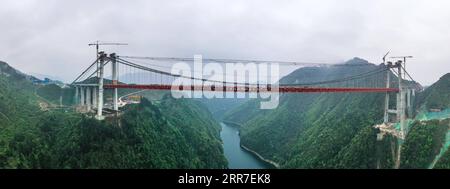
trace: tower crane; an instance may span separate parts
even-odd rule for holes
[[[95,46],[96,48],[96,56],[97,62],[96,60],[97,70],[99,69],[98,59],[99,57],[99,46],[120,46],[129,45],[126,43],[120,43],[108,42],[104,42],[96,41],[96,42],[88,44],[88,46]],[[97,73],[97,78],[98,76],[98,71]]]

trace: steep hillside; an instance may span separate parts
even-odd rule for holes
[[[34,87],[31,82],[27,78],[27,76],[16,70],[4,62],[0,62],[0,118],[0,126],[6,126],[4,125],[14,126],[23,122],[27,119],[33,118],[36,112],[39,111],[38,98],[34,94]]]
[[[397,139],[389,135],[384,136],[384,139],[380,141],[377,141],[377,135],[379,132],[378,130],[371,127],[364,127],[351,141],[346,147],[340,151],[335,159],[335,167],[345,169],[351,168],[366,169],[380,168],[378,169],[389,169],[394,168],[395,162],[395,154],[397,147]]]
[[[126,107],[123,115],[119,120],[111,119],[101,122],[79,114],[54,110],[42,111],[39,103],[43,97],[36,95],[37,86],[33,85],[26,77],[9,67],[3,70],[0,76],[0,168],[226,168],[227,166],[219,136],[220,127],[205,107],[195,102],[187,100],[175,100],[168,96],[154,103],[145,99],[139,104]],[[53,86],[47,86],[40,94],[51,101],[58,97],[51,92],[61,90]]]
[[[48,85],[36,86],[36,94],[41,97],[54,104],[60,105],[61,104],[67,106],[73,105],[74,103],[74,96],[75,90],[72,88],[62,88],[59,86],[55,84],[52,84]]]
[[[447,73],[447,74],[443,76],[435,83],[429,87],[423,92],[418,94],[417,98],[416,99],[416,103],[418,108],[422,108],[426,110],[433,109],[445,109],[450,108],[450,73]]]
[[[27,79],[38,79],[31,76],[25,74],[7,64],[6,62],[0,61],[0,75],[6,77],[10,79],[20,80]]]
[[[382,122],[384,93],[333,93],[329,94],[321,93],[315,94],[282,94],[278,108],[273,110],[259,110],[259,100],[252,100],[225,114],[225,120],[240,125],[241,129],[242,144],[267,158],[280,163],[283,168],[394,168],[399,141],[391,135],[386,135],[383,140],[377,141],[378,130],[371,127],[375,124]],[[422,119],[413,124],[401,150],[401,168],[428,168],[432,163],[437,161],[436,168],[448,167],[449,152],[445,153],[449,142],[447,130],[449,126],[448,122],[436,120],[426,121]],[[307,83],[330,80],[360,74],[380,67],[358,58],[346,62],[343,66],[301,68],[281,80],[281,84]],[[446,74],[437,82],[423,92],[418,94],[416,101],[420,110],[439,109],[443,110],[449,107],[450,91],[450,74]],[[429,119],[444,119],[450,117],[444,111],[425,116]],[[397,86],[395,82],[390,86]],[[391,106],[394,103],[391,97]]]
[[[241,123],[242,144],[256,151],[265,157],[274,160],[287,168],[332,168],[347,164],[347,168],[375,168],[376,164],[375,158],[364,159],[364,165],[349,165],[350,157],[345,154],[350,154],[349,149],[362,150],[356,153],[364,153],[364,156],[375,156],[375,152],[362,147],[372,145],[363,143],[371,142],[363,139],[376,137],[376,132],[370,127],[382,120],[382,113],[384,94],[380,93],[317,93],[315,94],[285,94],[281,96],[279,108],[272,110],[259,110],[257,101],[251,101],[227,114],[226,120]],[[377,66],[358,58],[347,61],[346,66],[300,68],[280,81],[283,84],[314,82],[335,79],[359,74],[381,68],[383,65]],[[355,145],[356,141],[360,141],[360,146]]]
[[[203,98],[198,100],[203,103],[213,115],[217,120],[221,121],[224,117],[226,112],[227,112],[243,104],[248,100],[246,99],[229,99],[225,98],[219,99],[213,98],[215,99],[210,99]]]
[[[414,144],[405,147],[405,158],[402,166],[410,168],[412,167],[429,168],[450,168],[450,116],[450,73],[448,73],[443,76],[435,83],[417,95],[416,102],[417,109],[420,113],[415,119],[420,120],[420,124],[416,124],[413,128],[407,139],[411,137],[410,142]],[[414,133],[414,131],[420,131],[420,133]]]
[[[428,168],[434,159],[439,153],[443,145],[446,141],[446,134],[450,127],[450,119],[441,121],[437,120],[427,121],[416,121],[413,125],[402,147],[401,165],[400,168]]]

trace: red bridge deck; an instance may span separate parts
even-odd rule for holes
[[[275,88],[257,87],[250,86],[250,87],[239,86],[235,87],[224,86],[175,86],[173,89],[172,85],[142,85],[122,84],[116,85],[108,84],[103,86],[108,89],[117,88],[137,89],[160,90],[170,90],[174,89],[180,91],[216,91],[239,92],[271,92],[294,93],[325,93],[352,92],[359,93],[363,92],[374,93],[397,92],[400,90],[397,88],[337,88],[315,87],[307,87],[285,86],[279,86],[278,92]]]

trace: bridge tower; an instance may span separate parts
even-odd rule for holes
[[[92,102],[93,108],[97,108],[98,105],[97,101],[97,97],[98,89],[95,85],[92,90],[93,94],[92,92]]]
[[[384,123],[388,123],[389,121],[389,106],[390,96],[389,92],[386,92],[385,100],[384,117]],[[390,61],[387,66],[390,69],[387,69],[386,74],[386,88],[390,88],[390,74],[391,76],[390,68],[392,67],[392,63]]]
[[[91,87],[86,87],[86,109],[88,113],[91,109],[91,101],[92,103],[91,98],[92,94],[91,89]]]
[[[107,53],[103,52],[99,52],[98,60],[85,71],[72,83],[75,89],[75,93],[74,100],[77,105],[77,111],[83,113],[95,112],[95,119],[102,120],[106,117],[103,115],[104,107],[104,77],[105,67],[107,63],[111,62],[112,66],[112,84],[117,86],[118,82],[118,66],[117,57],[115,53],[110,54],[108,58]],[[89,78],[96,73],[98,76],[94,82],[95,83],[83,82],[75,82],[84,74],[90,69],[98,63],[99,67],[95,71]],[[114,87],[113,92],[113,108],[117,113],[118,109],[118,89]]]
[[[116,59],[116,55],[117,54],[114,53],[110,54],[111,63],[112,67],[112,83],[113,85],[117,85],[118,83],[118,64]],[[113,90],[113,107],[115,111],[118,111],[118,90],[119,89],[115,88]]]
[[[99,75],[98,80],[98,91],[97,108],[97,112],[96,119],[99,120],[103,120],[104,118],[103,114],[102,116],[103,111],[104,95],[104,79],[103,81],[104,73],[104,66],[106,55],[103,51],[101,52],[99,52],[99,67],[98,71]]]
[[[81,94],[80,99],[80,105],[83,106],[85,105],[85,91],[84,87],[81,87],[80,90],[80,96]]]
[[[386,93],[385,101],[384,114],[384,125],[392,125],[389,114],[396,114],[396,120],[400,125],[400,133],[398,133],[399,137],[403,139],[406,137],[407,131],[406,119],[407,117],[406,111],[408,108],[408,115],[412,115],[412,97],[410,97],[415,95],[414,90],[409,88],[404,82],[403,76],[406,75],[403,72],[402,61],[398,61],[394,64],[388,61],[387,65],[388,69],[386,75],[386,88],[390,88],[391,76],[391,69],[396,69],[398,76],[398,88],[399,90],[397,94],[396,103],[396,109],[389,109],[390,95],[389,93]]]
[[[402,137],[406,137],[406,103],[405,94],[406,94],[405,90],[406,88],[404,84],[403,85],[402,61],[397,61],[396,64],[398,75],[398,85],[399,89],[397,105],[397,120],[400,124],[401,131],[401,135]]]
[[[75,104],[79,104],[79,87],[77,86],[73,87],[75,88],[75,92],[74,101]]]

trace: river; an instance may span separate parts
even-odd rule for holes
[[[239,132],[238,128],[221,123],[222,129],[220,135],[223,142],[224,154],[228,161],[228,165],[230,169],[264,169],[271,168],[269,164],[263,161],[253,154],[241,148],[240,143],[240,139]]]

